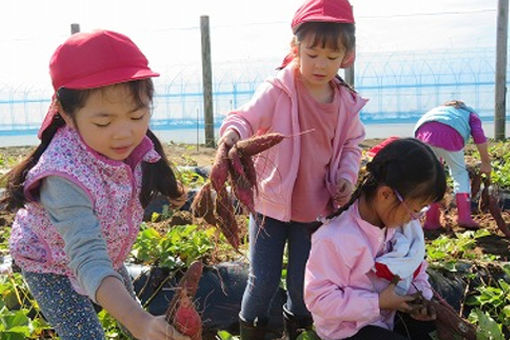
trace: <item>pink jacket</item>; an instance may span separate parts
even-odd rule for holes
[[[317,333],[324,340],[335,340],[347,338],[355,334],[363,327],[367,325],[375,325],[392,330],[395,312],[387,310],[380,310],[378,302],[380,292],[389,285],[390,282],[375,275],[375,259],[390,250],[388,246],[395,233],[396,229],[382,229],[363,220],[359,215],[357,201],[349,209],[319,228],[312,236],[312,246],[305,272],[305,291],[304,296],[305,302],[313,317]],[[427,264],[423,261],[413,280],[414,285],[423,293],[424,297],[428,299],[432,298],[432,293],[426,272]],[[412,285],[408,294],[415,292]]]
[[[111,160],[90,149],[75,130],[66,126],[58,130],[36,165],[29,171],[24,185],[25,195],[30,200],[16,215],[9,242],[11,254],[17,264],[26,271],[42,273],[52,273],[69,276],[76,291],[83,293],[68,265],[69,259],[64,250],[64,241],[53,225],[47,212],[34,196],[43,177],[54,175],[66,178],[84,190],[90,198],[95,213],[101,224],[101,228],[114,269],[118,270],[122,265],[136,239],[143,216],[143,209],[139,200],[142,176],[141,160],[153,163],[160,159],[160,155],[154,150],[152,142],[146,137],[125,162]]]
[[[283,221],[289,221],[291,216],[291,198],[299,167],[300,151],[300,143],[299,136],[301,132],[298,116],[298,102],[294,74],[296,63],[292,62],[273,78],[267,80],[259,87],[251,100],[239,109],[228,114],[220,129],[220,136],[229,128],[235,129],[243,140],[253,135],[274,132],[278,132],[288,137],[276,146],[258,155],[255,160],[259,186],[259,193],[255,198],[255,210],[267,216]],[[361,156],[361,150],[358,144],[364,139],[365,131],[358,114],[367,101],[335,79],[341,100],[338,115],[338,123],[333,141],[333,153],[326,181],[328,190],[331,196],[335,195],[338,178],[344,178],[355,184],[357,180]]]

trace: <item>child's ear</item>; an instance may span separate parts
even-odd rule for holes
[[[379,187],[378,192],[379,198],[386,201],[389,200],[393,200],[393,197],[394,193],[393,189],[388,186],[384,185],[383,185]]]
[[[355,50],[353,49],[345,54],[345,55],[340,66],[342,68],[347,68],[353,65],[353,64],[355,60]]]

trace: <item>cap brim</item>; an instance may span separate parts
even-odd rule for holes
[[[155,77],[160,75],[147,68],[132,67],[134,68],[119,68],[100,72],[65,83],[60,86],[61,87],[72,89],[87,89],[101,87],[120,83],[143,79]]]
[[[305,20],[298,22],[300,23],[291,27],[294,34],[297,30],[302,24],[306,23],[315,22],[322,22],[327,23],[325,22],[334,23],[342,23],[355,24],[354,20],[352,20],[345,18],[340,19],[336,17],[331,17],[320,14],[318,15],[312,15],[308,16]]]

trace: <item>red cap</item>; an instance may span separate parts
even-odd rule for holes
[[[98,30],[88,33],[78,33],[73,35],[57,48],[50,60],[50,74],[55,92],[63,87],[71,89],[88,89],[159,76],[148,67],[148,61],[138,47],[126,36],[115,32],[104,30]],[[38,133],[39,139],[44,130],[50,125],[56,113],[54,99]]]
[[[371,158],[375,157],[375,155],[387,145],[396,140],[400,139],[400,137],[396,136],[390,136],[390,137],[386,139],[380,143],[374,146],[370,149],[367,152],[367,156],[371,157]]]
[[[292,21],[291,26],[293,33],[295,34],[299,26],[304,23],[311,22],[353,23],[354,24],[354,19],[352,7],[347,0],[309,0],[302,5],[296,12]],[[346,57],[342,63],[341,68],[349,68],[354,62],[355,56],[355,52],[353,49]],[[278,68],[282,69],[288,65],[295,57],[291,52],[284,59],[280,67]]]
[[[355,23],[353,14],[352,7],[347,0],[309,0],[302,5],[296,12],[292,21],[291,26],[294,34],[301,23],[314,22],[352,23]]]

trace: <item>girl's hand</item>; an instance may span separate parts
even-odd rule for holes
[[[170,325],[165,320],[164,316],[154,316],[144,310],[138,302],[131,297],[124,285],[120,280],[112,276],[105,277],[97,290],[96,297],[98,302],[105,309],[117,320],[126,327],[131,334],[137,339],[144,340],[190,340],[190,338],[180,334]]]
[[[133,334],[137,339],[144,340],[190,340],[190,338],[179,333],[177,331],[174,327],[167,323],[164,315],[160,316],[154,316],[150,315],[147,319],[140,321],[139,328],[137,334]]]
[[[340,178],[337,183],[337,187],[335,195],[333,198],[335,203],[336,204],[341,207],[342,206],[346,204],[349,200],[353,192],[354,188],[353,184],[350,181],[346,180],[348,179]]]
[[[228,129],[223,136],[219,139],[218,144],[218,145],[224,143],[229,147],[233,146],[240,138],[239,134],[233,129]]]
[[[395,284],[391,283],[388,287],[383,290],[379,295],[379,305],[380,309],[396,310],[407,313],[411,311],[412,309],[407,302],[414,300],[414,297],[410,295],[401,296],[395,293]]]
[[[423,304],[423,305],[418,308],[414,308],[410,315],[413,319],[420,321],[431,321],[436,319],[436,312],[432,304],[427,301]]]
[[[491,171],[492,169],[490,163],[491,162],[482,162],[480,165],[480,172],[486,174],[487,177],[490,178]]]

